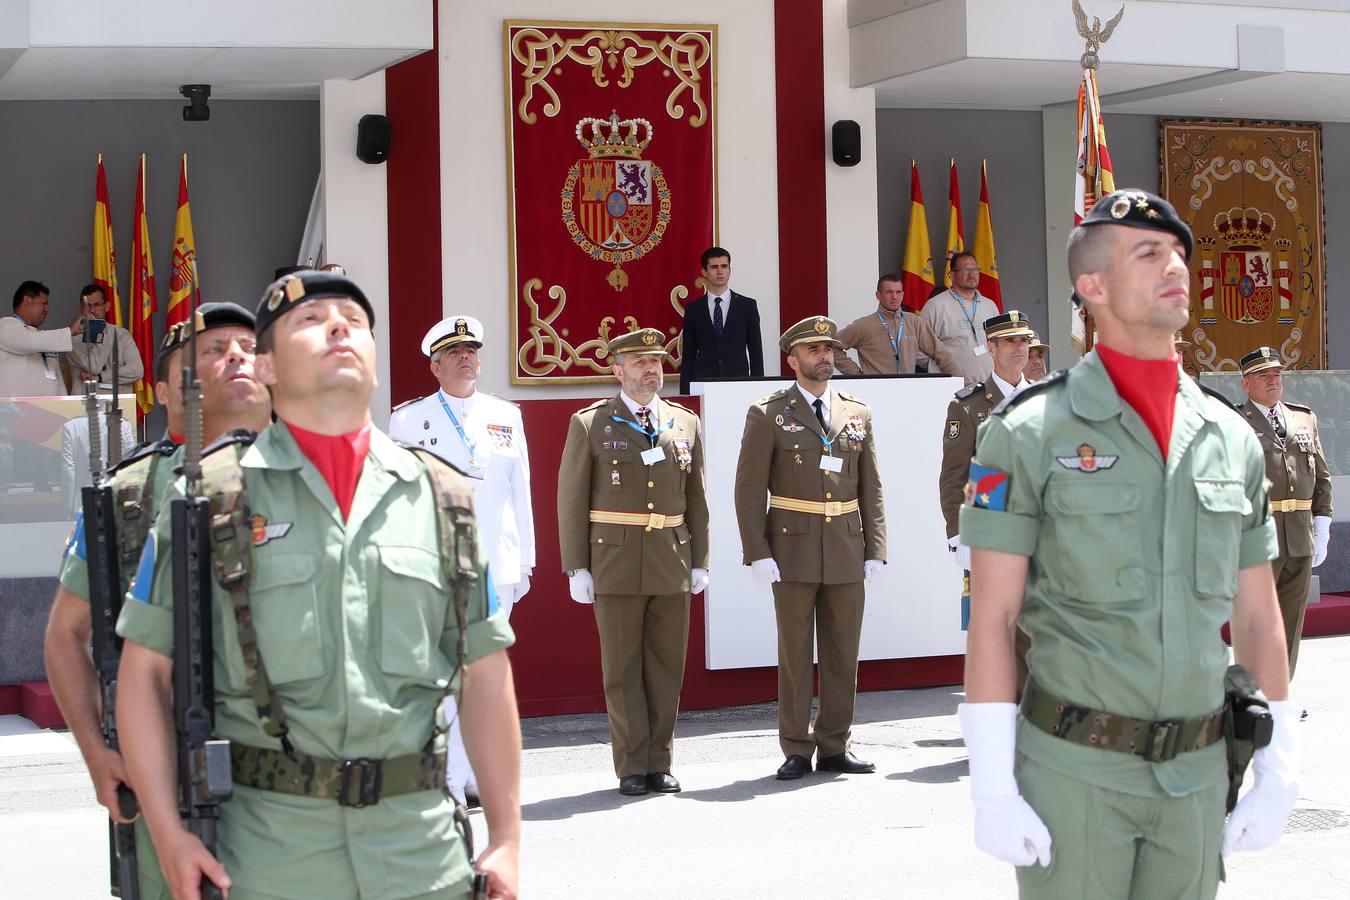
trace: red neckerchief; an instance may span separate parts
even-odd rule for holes
[[[1139,415],[1157,442],[1165,462],[1167,456],[1175,409],[1175,400],[1178,388],[1180,359],[1174,348],[1170,357],[1164,360],[1145,360],[1132,357],[1098,343],[1095,348],[1118,393]]]
[[[167,435],[171,442],[177,445],[181,445],[185,443],[185,438],[182,436],[174,434],[168,431]]]
[[[329,486],[345,520],[349,513],[364,462],[369,450],[371,438],[371,427],[369,423],[357,431],[342,435],[331,436],[312,433],[287,422],[289,429],[302,453],[314,464]]]

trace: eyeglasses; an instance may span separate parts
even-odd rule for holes
[[[959,273],[965,274],[974,273],[979,273],[980,269],[977,267],[973,268],[958,268],[953,271]]]

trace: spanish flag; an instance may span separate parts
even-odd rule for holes
[[[952,282],[950,262],[954,254],[965,250],[964,239],[964,232],[960,198],[958,173],[954,158],[950,159],[949,190],[949,211],[947,244],[944,271],[944,282],[949,288]]]
[[[96,189],[96,203],[93,226],[93,280],[102,290],[111,308],[108,320],[118,327],[123,324],[118,293],[115,256],[109,197],[102,155],[98,154]]]
[[[927,301],[935,283],[930,239],[926,221],[926,215],[916,160],[912,160],[911,179],[911,205],[901,278],[905,296],[904,305],[913,310],[921,309]]]
[[[980,269],[978,289],[980,294],[994,301],[1000,312],[1003,311],[1001,292],[990,210],[987,176],[987,159],[982,164],[981,183],[978,212],[972,249]]]
[[[1075,227],[1099,199],[1115,190],[1113,173],[1100,106],[1099,94],[1094,70],[1085,67],[1078,94],[1078,150],[1075,181],[1075,198],[1074,221]]]
[[[187,319],[192,308],[191,297],[199,273],[195,273],[196,263],[196,252],[190,213],[187,180],[187,155],[183,154],[182,158],[173,250],[171,263],[169,304],[166,316],[166,328]]]
[[[145,205],[145,180],[146,156],[141,153],[137,179],[133,233],[130,308],[132,323],[131,332],[142,362],[145,374],[135,385],[139,420],[154,407],[153,379],[155,342],[153,336],[152,317],[157,308],[148,224]]]

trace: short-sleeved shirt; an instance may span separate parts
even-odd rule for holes
[[[253,579],[248,593],[261,657],[286,715],[290,740],[297,751],[328,759],[384,759],[417,753],[428,743],[440,698],[455,670],[457,637],[451,590],[442,573],[433,490],[420,460],[375,430],[346,522],[321,474],[302,453],[284,423],[276,423],[240,455],[252,520]],[[332,800],[267,792],[240,785],[223,805],[219,829],[219,855],[237,886],[266,894],[403,898],[469,882],[470,868],[453,823],[451,803],[439,789],[388,797],[366,808],[342,807]],[[117,627],[121,635],[161,654],[173,654],[171,518],[167,504],[144,554]],[[264,732],[247,686],[235,620],[228,595],[216,584],[213,605],[216,735],[240,744],[276,749],[281,745]],[[509,646],[515,638],[496,601],[480,548],[480,577],[469,604],[468,662]],[[239,452],[231,445],[215,452]]]
[[[1228,655],[1219,630],[1231,615],[1239,571],[1275,558],[1278,549],[1268,508],[1263,460],[1253,432],[1227,405],[1203,393],[1187,375],[1180,377],[1167,461],[1140,416],[1119,397],[1096,353],[1089,353],[1063,378],[1030,389],[982,425],[959,525],[965,544],[1030,557],[1028,579],[1019,624],[1032,640],[1028,660],[1032,678],[1047,692],[1070,702],[1134,718],[1157,720],[1205,715],[1221,706]],[[1018,750],[1068,774],[1115,789],[1145,795],[1184,794],[1209,787],[1226,777],[1222,743],[1160,763],[1053,738],[1023,720],[1018,731]]]
[[[141,500],[138,505],[140,514],[146,516],[151,527],[158,507],[158,502],[166,487],[172,482],[181,452],[181,447],[174,450],[172,454],[158,452],[157,448],[165,443],[160,441],[154,448],[144,447],[130,455],[125,463],[116,470],[111,480],[111,487],[115,498],[125,488],[130,478],[141,485]],[[79,512],[65,549],[59,576],[60,584],[77,597],[88,601],[90,592],[87,557],[87,539],[84,528],[83,512]],[[121,575],[124,583],[130,580],[131,573],[123,571]]]

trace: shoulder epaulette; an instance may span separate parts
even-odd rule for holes
[[[1201,382],[1197,379],[1192,379],[1202,392],[1221,402],[1224,407],[1231,411],[1237,411],[1237,405],[1232,402],[1229,398],[1217,390]]]
[[[1281,401],[1286,407],[1308,413],[1312,413],[1315,414],[1315,411],[1309,406],[1302,404],[1295,403],[1287,401]]]
[[[968,398],[976,393],[985,389],[984,382],[977,382],[961,389],[956,392],[954,396],[958,399],[963,400]]]
[[[249,430],[240,428],[229,431],[219,437],[204,448],[202,452],[203,458],[225,447],[235,445],[249,446],[256,440],[257,434]]]
[[[406,407],[419,402],[431,396],[432,395],[422,395],[424,396],[414,398],[404,402],[394,407],[390,412],[396,412]]]
[[[863,400],[852,394],[842,391],[836,390],[836,392],[840,398],[853,402],[866,405],[866,401]]]
[[[662,398],[662,403],[676,408],[692,416],[695,415],[692,410],[680,403]]]
[[[517,408],[520,408],[520,404],[516,402],[500,396],[486,392],[478,392],[485,396],[510,405]]]
[[[134,449],[119,462],[109,470],[109,474],[114,474],[123,469],[154,454],[159,454],[166,457],[172,455],[177,446],[169,438],[165,437],[157,441],[143,443]]]
[[[1007,411],[1032,395],[1037,394],[1065,380],[1068,374],[1069,368],[1059,370],[1028,386],[1012,396],[1001,401],[993,410],[992,414],[999,415]]]
[[[610,401],[610,398],[596,401],[590,405],[577,411],[580,413],[598,409],[607,405]]]
[[[782,398],[792,389],[790,388],[783,388],[762,397],[756,401],[757,405],[767,404]]]

